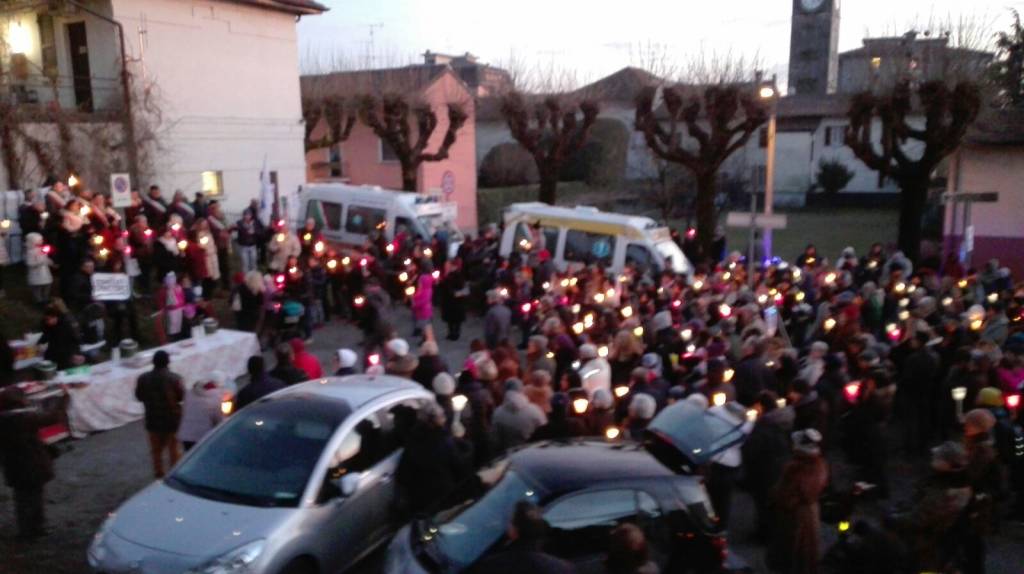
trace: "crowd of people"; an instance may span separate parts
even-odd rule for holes
[[[974,271],[952,260],[918,265],[879,244],[860,257],[849,247],[831,262],[811,245],[791,263],[772,259],[751,268],[737,252],[681,275],[629,264],[616,274],[582,260],[559,272],[538,230],[508,258],[498,256],[498,229],[487,226],[449,257],[448,236],[440,229],[429,241],[398,229],[389,237],[378,229],[359,250],[335,251],[325,241],[314,219],[293,230],[282,220],[264,226],[255,205],[229,225],[216,202],[187,202],[180,192],[167,204],[156,187],[134,200],[125,232],[101,195],[72,194],[58,182],[39,202],[28,196],[21,218],[33,298],[47,304],[53,266],[64,304],[49,302],[44,333],[61,368],[82,360],[69,321],[88,322],[88,275],[96,270],[125,270],[161,313],[161,332],[168,338],[187,337],[187,324],[212,311],[203,301],[220,292],[229,298],[237,327],[258,333],[277,359],[271,370],[256,356],[249,363],[250,383],[238,395],[237,408],[285,386],[321,376],[323,368],[304,348],[316,327],[336,317],[359,326],[365,336],[362,348],[337,351],[336,374],[387,373],[412,379],[435,393],[440,410],[434,428],[409,445],[397,479],[412,495],[411,506],[424,508],[458,483],[444,461],[456,458],[472,469],[526,442],[588,436],[644,441],[646,427],[667,405],[687,400],[733,421],[749,436],[702,468],[720,527],[729,530],[732,493],[741,487],[754,498],[758,529],[772,567],[781,572],[816,572],[820,556],[821,506],[856,489],[858,495],[887,501],[893,492],[889,458],[897,452],[913,457],[930,453],[932,475],[922,479],[906,510],[887,521],[909,571],[984,571],[985,538],[1000,519],[1024,520],[1024,436],[1020,429],[1020,398],[1024,379],[1024,291],[995,260]],[[163,474],[163,452],[176,461],[179,440],[187,447],[219,420],[213,406],[223,382],[211,379],[187,390],[158,364],[137,391],[146,406],[156,476]],[[481,316],[484,330],[464,362],[450,365],[441,357],[439,339],[458,340],[470,314]],[[132,306],[104,306],[108,319],[123,318],[135,330]],[[411,308],[413,328],[401,333],[394,306],[401,303]],[[527,508],[517,511],[521,533],[533,516]],[[692,253],[692,233],[678,236],[684,251]],[[853,470],[839,476],[830,468],[837,459]],[[200,430],[176,436],[184,418]],[[242,270],[232,274],[230,260],[237,249]],[[167,411],[150,418],[150,402]]]

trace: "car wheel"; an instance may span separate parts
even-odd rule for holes
[[[310,558],[298,558],[289,563],[279,574],[318,574],[318,569],[314,560]]]

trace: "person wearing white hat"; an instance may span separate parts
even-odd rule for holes
[[[345,376],[355,374],[359,371],[357,371],[358,356],[355,352],[347,348],[341,348],[336,353],[336,360],[338,367],[335,373],[335,376]]]
[[[189,450],[211,430],[224,419],[221,404],[225,397],[233,394],[226,386],[226,377],[221,371],[214,371],[204,380],[197,382],[185,395],[182,408],[182,417],[176,438],[181,442],[186,452]]]
[[[385,345],[385,351],[386,359],[391,359],[397,357],[404,357],[409,353],[410,347],[407,341],[399,338],[395,338],[388,341]]]

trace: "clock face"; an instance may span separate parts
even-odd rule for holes
[[[809,12],[814,11],[820,8],[825,2],[825,0],[801,0],[801,4],[804,10]]]

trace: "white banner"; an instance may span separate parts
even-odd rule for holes
[[[91,280],[93,291],[93,299],[97,301],[124,301],[129,299],[131,295],[131,282],[129,276],[124,273],[93,273]]]

